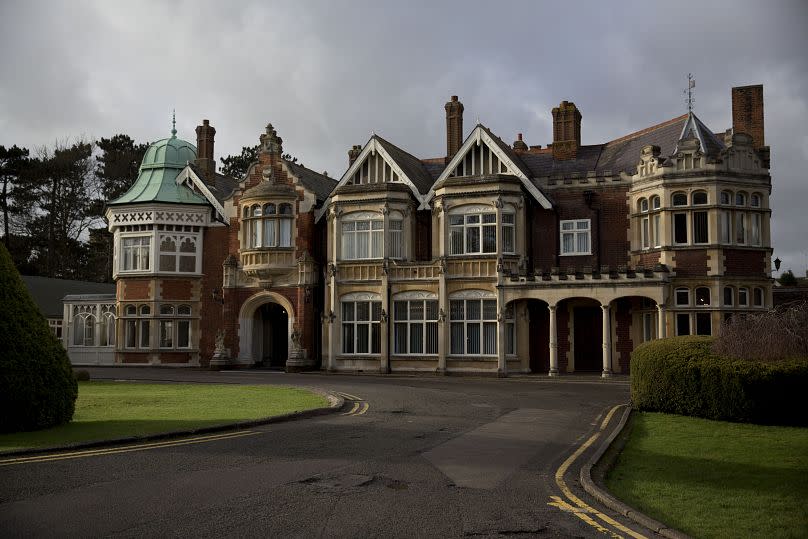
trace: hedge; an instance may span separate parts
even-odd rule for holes
[[[808,416],[805,412],[805,396],[808,389],[808,358],[791,359],[777,362],[763,362],[723,357],[711,351],[712,337],[685,336],[649,341],[637,347],[631,357],[631,392],[633,405],[640,410],[655,411],[722,420],[763,424],[808,425]]]
[[[78,389],[66,351],[59,340],[52,334],[47,322],[32,299],[12,262],[11,257],[4,245],[0,244],[0,432],[11,432],[42,429],[68,422],[73,416]]]

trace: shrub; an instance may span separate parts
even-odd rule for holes
[[[650,341],[637,347],[631,356],[631,390],[633,405],[639,409],[701,417],[709,419],[771,424],[808,425],[808,415],[803,413],[804,394],[808,387],[808,358],[789,359],[776,362],[760,362],[721,356],[712,351],[712,337],[687,336]]]
[[[714,342],[713,349],[717,354],[743,359],[773,361],[796,357],[808,357],[808,303],[800,302],[780,306],[773,310],[764,313],[736,316],[721,325],[719,336]]]
[[[61,343],[51,332],[46,321],[31,298],[17,271],[5,246],[0,245],[0,411],[0,432],[10,432],[41,429],[68,422],[73,415],[77,393],[77,386],[67,354]]]
[[[89,371],[83,369],[79,369],[74,371],[74,375],[76,380],[79,381],[88,381],[91,379]]]

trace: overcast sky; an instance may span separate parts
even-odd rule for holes
[[[583,114],[582,137],[584,145],[603,142],[685,113],[682,91],[689,71],[697,79],[695,113],[717,132],[731,127],[731,86],[764,84],[766,143],[772,147],[773,254],[783,260],[783,266],[804,276],[808,260],[808,2],[479,2],[351,1],[229,2],[183,1],[161,2],[0,0],[0,144],[34,147],[71,137],[97,138],[125,132],[138,141],[152,141],[169,135],[171,112],[176,107],[178,136],[195,143],[194,127],[207,117],[216,128],[216,158],[255,144],[267,121],[274,124],[288,151],[309,167],[339,178],[347,166],[347,149],[353,144],[364,144],[373,131],[422,158],[445,154],[445,101],[454,93],[464,102],[466,135],[478,118],[509,143],[521,131],[529,145],[551,143],[550,109],[564,99],[574,101]]]

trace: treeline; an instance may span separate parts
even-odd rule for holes
[[[11,254],[15,265],[22,274],[103,282],[112,282],[112,240],[103,218],[106,202],[123,194],[136,179],[139,165],[149,144],[136,143],[129,135],[119,134],[112,137],[93,141],[58,142],[51,147],[41,147],[32,151],[27,148],[0,146],[0,180],[2,184],[1,206],[3,222],[3,241]]]

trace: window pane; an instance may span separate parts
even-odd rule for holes
[[[438,300],[428,300],[424,303],[426,303],[426,311],[425,318],[428,320],[437,320],[439,312],[438,305]]]
[[[677,335],[690,335],[690,315],[686,313],[678,313],[676,316],[676,321]]]
[[[730,287],[726,287],[724,288],[723,297],[723,302],[725,306],[732,306],[733,304],[733,289]]]
[[[574,234],[570,233],[563,233],[562,236],[562,253],[568,254],[569,253],[573,253],[575,249],[574,240]]]
[[[171,237],[163,237],[160,246],[160,251],[168,253],[172,252],[176,252],[176,245]]]
[[[423,324],[411,324],[409,329],[410,333],[410,338],[409,342],[410,346],[410,353],[417,354],[423,353]]]
[[[449,224],[452,225],[463,225],[464,221],[464,216],[462,215],[450,215],[449,218]]]
[[[403,242],[402,221],[398,220],[392,220],[389,222],[390,230],[390,258],[403,258]]]
[[[147,320],[142,320],[140,324],[140,348],[150,348],[150,322]]]
[[[760,237],[760,214],[751,214],[751,245],[760,245],[761,240]]]
[[[747,306],[748,304],[748,289],[744,288],[740,288],[738,291],[738,304],[742,306]]]
[[[377,322],[381,320],[381,301],[376,301],[371,303],[371,319]]]
[[[186,237],[181,241],[179,251],[183,253],[196,253],[196,244],[194,240],[190,238]]]
[[[480,324],[476,323],[471,323],[466,325],[467,337],[467,354],[480,354],[481,350],[480,343]]]
[[[342,326],[343,332],[342,336],[343,348],[343,353],[350,354],[354,353],[354,324],[350,323],[343,323]]]
[[[479,320],[481,317],[481,304],[480,300],[466,300],[466,320]]]
[[[711,317],[710,313],[696,313],[696,335],[711,335]]]
[[[707,212],[700,211],[693,213],[693,239],[694,243],[708,243]]]
[[[483,336],[483,353],[487,355],[493,355],[497,353],[497,324],[488,322],[483,324],[484,335]]]
[[[136,320],[127,320],[126,324],[126,328],[125,343],[126,348],[136,348]]]
[[[745,219],[745,214],[741,213],[736,213],[735,219],[736,225],[736,236],[735,241],[739,244],[743,244],[746,242]]]
[[[159,267],[160,271],[176,271],[176,255],[160,255],[159,259],[160,261]]]
[[[503,226],[503,252],[510,253],[514,252],[514,226]]]
[[[707,204],[708,200],[707,193],[703,192],[696,192],[692,194],[693,205],[700,205]]]
[[[487,213],[482,215],[482,223],[496,223],[496,214],[494,213]]]
[[[650,225],[648,217],[642,219],[641,238],[641,244],[644,249],[650,247]]]
[[[730,243],[731,239],[731,218],[729,212],[720,212],[719,217],[720,238],[720,242],[724,244]]]
[[[450,230],[450,254],[463,254],[464,251],[463,246],[463,227],[452,227]]]
[[[464,325],[461,321],[461,323],[451,323],[451,354],[464,354]]]
[[[395,320],[407,320],[408,316],[407,315],[407,309],[408,301],[394,301],[394,316]]]
[[[371,353],[376,354],[380,353],[381,328],[379,323],[374,323],[371,325],[372,333]]]
[[[488,320],[496,320],[497,316],[496,300],[483,300],[483,319]]]
[[[661,228],[661,215],[653,215],[653,236],[654,240],[653,245],[656,247],[661,246],[660,238],[661,234],[660,230]]]
[[[178,348],[190,348],[190,321],[186,320],[181,320],[177,322],[177,328],[178,332],[177,339],[177,344]]]
[[[687,243],[687,223],[686,214],[674,214],[674,243]]]
[[[357,324],[356,327],[357,341],[356,348],[356,352],[360,354],[369,352],[369,324]]]
[[[426,323],[426,339],[425,353],[430,354],[438,354],[438,325],[435,321],[431,323]]]
[[[483,226],[483,252],[488,253],[496,252],[496,226]]]
[[[424,320],[424,305],[422,301],[410,301],[409,304],[410,307],[409,312],[410,313],[409,320]]]
[[[572,221],[562,221],[561,224],[561,229],[564,230],[573,230],[574,224]]]
[[[687,196],[683,193],[677,193],[679,194],[674,194],[672,200],[674,206],[682,206],[687,205]]]
[[[173,332],[174,330],[173,321],[167,320],[162,320],[159,325],[160,333],[160,347],[167,348],[173,347]]]
[[[466,253],[480,253],[480,231],[479,227],[467,227],[466,230]]]
[[[374,230],[372,233],[372,258],[383,258],[383,250],[384,234],[383,230]]]
[[[356,319],[359,321],[370,321],[370,302],[362,302],[356,302]]]
[[[355,233],[356,249],[356,258],[360,259],[369,258],[370,254],[370,233],[366,231],[358,231]],[[357,227],[363,223],[361,222],[357,222]],[[366,222],[363,224],[367,224]]]
[[[450,300],[450,319],[455,320],[464,320],[464,300]]]
[[[506,323],[506,354],[515,354],[515,323]]]
[[[763,306],[763,293],[762,289],[756,287],[753,291],[753,305],[756,306]]]
[[[675,301],[676,305],[689,305],[689,289],[677,289],[675,292]]]
[[[480,221],[480,216],[478,215],[467,215],[466,218],[466,223],[469,224],[478,224]]]
[[[710,306],[710,290],[704,287],[696,288],[696,306]]]
[[[266,247],[273,247],[277,245],[276,232],[276,227],[277,219],[265,219],[263,222],[264,229],[263,234],[263,245]]]
[[[579,232],[577,235],[577,249],[578,253],[584,254],[589,253],[589,232],[583,233]]]
[[[354,321],[354,302],[342,302],[342,317],[343,321]]]
[[[196,256],[179,256],[179,272],[186,272],[190,273],[195,272],[196,268]]]
[[[407,323],[396,323],[394,326],[395,353],[400,354],[407,354],[407,344],[408,340],[407,329]]]
[[[356,258],[355,243],[355,237],[353,232],[343,232],[342,237],[342,258],[345,260],[351,260]]]
[[[509,213],[505,213],[501,215],[502,219],[502,223],[505,224],[514,224],[515,222],[515,214]]]

